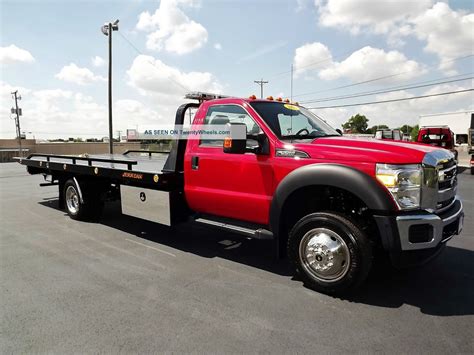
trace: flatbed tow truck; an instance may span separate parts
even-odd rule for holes
[[[188,108],[197,109],[192,126],[197,129],[215,124],[245,128],[246,139],[227,137],[221,140],[185,139],[174,140],[170,153],[148,151],[129,151],[121,155],[66,156],[62,155],[32,154],[25,158],[16,158],[32,174],[42,174],[51,179],[42,185],[58,185],[60,207],[65,208],[71,218],[79,220],[98,220],[107,200],[121,200],[122,213],[172,227],[180,223],[193,221],[241,234],[249,238],[268,239],[279,257],[287,257],[302,281],[311,289],[330,294],[342,294],[356,289],[366,278],[373,265],[374,256],[386,258],[397,266],[426,261],[436,256],[453,236],[461,233],[463,222],[463,206],[457,195],[457,166],[452,153],[445,149],[414,143],[346,138],[304,107],[279,99],[236,98],[204,93],[191,93],[186,96],[199,102],[180,105],[176,114],[175,125],[183,125]]]

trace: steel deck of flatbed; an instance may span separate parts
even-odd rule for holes
[[[109,178],[118,183],[130,185],[150,185],[157,189],[162,189],[169,190],[181,185],[182,179],[181,174],[173,172],[162,172],[168,157],[168,153],[162,152],[152,152],[155,154],[145,151],[141,152],[135,151],[130,151],[135,155],[123,154],[110,154],[71,156],[65,155],[36,154],[32,154],[26,158],[16,158],[20,164],[26,165],[31,174],[43,173],[48,175],[71,174]]]

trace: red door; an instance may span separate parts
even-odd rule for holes
[[[258,155],[253,153],[237,154],[228,154],[223,152],[222,141],[202,141],[194,139],[188,141],[185,160],[185,188],[186,200],[193,210],[218,216],[227,217],[262,224],[268,224],[269,210],[274,187],[273,182],[273,172],[270,155]],[[243,107],[235,104],[228,104],[224,105],[213,105],[209,107],[205,118],[195,120],[197,124],[224,124],[228,122],[244,122],[247,126],[247,132],[256,132],[260,129],[251,116]]]

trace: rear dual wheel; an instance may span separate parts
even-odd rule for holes
[[[371,243],[361,228],[347,217],[333,212],[318,212],[306,216],[299,220],[291,230],[288,241],[288,253],[295,270],[307,287],[323,293],[338,295],[349,292],[361,284],[367,277],[372,264],[372,247]]]

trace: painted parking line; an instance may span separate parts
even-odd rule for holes
[[[145,247],[162,253],[173,257],[175,257],[177,256],[172,253],[168,252],[142,243],[129,239],[126,238],[125,240],[131,242]]]

